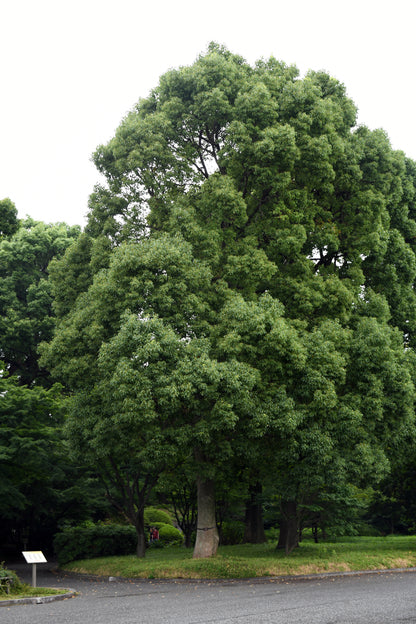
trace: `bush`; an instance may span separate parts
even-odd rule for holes
[[[156,522],[151,525],[158,529],[159,533],[159,542],[152,544],[160,547],[176,545],[182,545],[184,541],[184,537],[181,531],[169,524]]]
[[[54,539],[54,549],[58,559],[58,563],[61,565],[77,559],[86,559],[104,556],[133,554],[136,550],[137,544],[137,536],[135,528],[130,525],[115,525],[117,524],[108,525],[92,524],[87,526],[79,526],[68,528],[57,534]]]
[[[145,526],[156,526],[156,523],[161,523],[169,525],[172,525],[172,521],[171,517],[168,512],[153,507],[149,507],[144,510],[144,520]]]
[[[0,593],[7,593],[7,589],[9,589],[10,594],[17,593],[22,588],[22,584],[15,572],[4,567],[4,561],[0,565],[0,578],[11,577],[11,579],[8,583],[8,588],[4,583],[0,584]]]

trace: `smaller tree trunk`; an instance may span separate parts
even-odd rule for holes
[[[192,531],[188,530],[185,532],[184,533],[184,544],[185,548],[191,548],[192,544]]]
[[[215,492],[214,481],[197,477],[197,494],[198,508],[197,531],[196,541],[193,554],[193,558],[208,558],[215,555],[218,548],[219,538],[216,524],[215,507]]]
[[[290,554],[299,544],[299,521],[297,511],[297,505],[295,501],[284,501],[281,505],[281,515],[279,541],[278,540],[277,549],[284,548],[286,554]]]
[[[261,500],[262,488],[262,484],[258,482],[253,486],[250,487],[250,498],[246,501],[245,522],[245,530],[244,541],[248,543],[264,543],[266,539],[264,531],[263,517],[263,513]]]
[[[286,518],[281,517],[279,524],[279,536],[278,543],[276,548],[279,549],[285,549],[287,539],[288,527],[287,523],[285,519]]]
[[[137,545],[137,549],[136,551],[137,557],[141,558],[145,558],[146,548],[146,541],[144,521],[144,506],[137,512],[136,519]]]

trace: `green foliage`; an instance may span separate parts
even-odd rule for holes
[[[52,295],[48,269],[49,262],[54,258],[61,256],[79,234],[79,227],[70,227],[64,224],[47,225],[27,218],[13,235],[7,238],[0,238],[0,357],[5,363],[10,374],[18,376],[20,384],[50,385],[50,379],[45,370],[40,368],[38,362],[37,348],[41,340],[50,340],[54,325],[52,306]]]
[[[90,522],[79,526],[69,527],[56,534],[54,540],[54,549],[60,564],[79,559],[131,554],[135,552],[137,544],[137,534],[134,528],[130,525],[104,524],[94,524]],[[155,522],[151,525],[159,529],[159,547],[183,544],[183,534],[171,525],[160,522]]]
[[[130,554],[135,551],[137,542],[137,535],[135,529],[131,525],[99,524],[95,525],[90,523],[85,526],[79,526],[68,528],[57,534],[54,539],[54,549],[60,565],[77,559],[90,558],[113,555],[121,555]]]
[[[416,529],[416,468],[414,458],[414,437],[409,436],[402,445],[399,451],[395,453],[392,459],[392,468],[390,473],[374,490],[365,519],[374,527],[384,535],[396,533],[403,534],[414,534]]]
[[[168,525],[172,525],[172,520],[170,514],[164,510],[152,507],[147,507],[144,511],[144,521],[147,526],[153,526],[157,523],[162,523]]]
[[[4,562],[0,562],[0,581],[6,577],[8,577],[4,583],[0,583],[0,594],[10,594],[12,595],[19,592],[22,589],[23,585],[19,578],[15,572],[11,570],[6,568]]]
[[[2,361],[0,377],[0,493],[3,502],[0,511],[0,540],[15,544],[16,550],[21,550],[24,540],[42,543],[44,548],[50,548],[53,534],[59,524],[65,521],[82,521],[103,504],[97,502],[98,485],[90,486],[92,479],[71,462],[67,446],[62,434],[65,408],[65,402],[62,396],[62,386],[54,385],[49,373],[39,364],[37,351],[40,341],[50,339],[54,326],[53,294],[49,274],[50,263],[64,254],[80,235],[80,228],[61,224],[45,224],[26,218],[0,238],[0,357]],[[0,201],[0,220],[4,215],[5,203]]]
[[[235,521],[229,520],[222,522],[221,526],[220,535],[220,545],[232,545],[239,544],[243,543],[244,539],[244,531],[245,527],[243,522],[234,520]]]
[[[59,319],[53,341],[42,346],[42,361],[73,393],[66,430],[75,453],[98,468],[116,505],[143,532],[143,510],[160,474],[173,465],[186,464],[200,486],[242,473],[246,482],[269,482],[284,503],[316,509],[337,499],[349,484],[378,483],[389,471],[389,462],[414,424],[414,355],[411,349],[416,319],[413,286],[416,273],[416,167],[401,154],[393,151],[384,132],[356,126],[356,109],[341,83],[322,72],[311,72],[299,79],[297,69],[271,59],[252,65],[214,43],[192,66],[166,72],[148,98],[141,100],[123,120],[109,144],[98,147],[93,160],[106,181],[91,197],[87,234],[54,263],[51,276]],[[215,518],[213,491],[199,498],[200,516]]]
[[[54,487],[60,476],[62,455],[65,451],[57,429],[62,423],[62,412],[59,385],[47,390],[40,387],[27,388],[18,384],[17,378],[8,376],[4,369],[5,365],[0,363],[2,370],[0,374],[0,471],[0,496],[2,500],[1,515],[3,519],[12,519],[16,521],[25,509],[30,508],[32,515],[45,513],[41,508],[44,500]]]
[[[279,536],[279,529],[275,527],[271,527],[267,529],[265,529],[265,534],[267,541],[275,544],[278,542]]]
[[[183,545],[184,539],[183,533],[176,528],[170,524],[160,523],[162,522],[158,522],[153,524],[159,531],[159,541],[162,546],[166,546]]]
[[[0,240],[5,237],[9,237],[16,233],[19,228],[19,222],[17,218],[17,210],[13,202],[9,199],[4,199],[0,201]]]

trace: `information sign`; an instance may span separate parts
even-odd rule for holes
[[[32,586],[36,588],[36,565],[39,563],[45,563],[47,562],[45,557],[41,551],[21,551],[27,563],[32,564]]]
[[[43,551],[23,551],[22,553],[27,563],[46,563],[47,561],[45,557],[42,552]]]

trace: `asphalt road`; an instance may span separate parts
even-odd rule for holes
[[[114,581],[89,579],[68,575],[57,575],[38,565],[38,586],[68,587],[80,591],[79,595],[68,600],[43,604],[0,607],[0,624],[215,624],[407,624],[416,623],[416,573],[412,572],[349,576],[311,580],[279,581],[275,580],[255,581],[217,581],[213,582],[137,581],[120,580]],[[30,566],[27,566],[26,578],[30,580]]]

